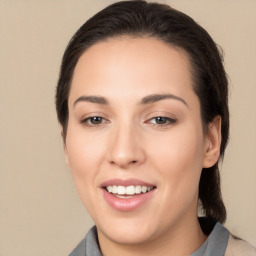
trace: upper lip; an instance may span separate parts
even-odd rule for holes
[[[155,187],[155,185],[138,179],[130,178],[132,179],[125,179],[127,180],[119,179],[111,179],[106,181],[101,184],[101,187],[104,188],[108,186],[118,185],[121,186],[132,186],[130,185],[136,186],[140,186]]]

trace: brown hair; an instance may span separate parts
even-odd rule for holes
[[[199,187],[199,198],[206,216],[223,223],[226,218],[226,210],[221,196],[219,166],[219,161],[223,158],[225,149],[228,141],[229,131],[228,88],[228,83],[222,61],[222,56],[213,40],[208,33],[189,16],[172,8],[167,5],[155,3],[148,3],[145,1],[122,1],[113,4],[100,11],[86,22],[75,34],[69,43],[63,57],[56,94],[56,105],[58,120],[62,126],[64,139],[66,134],[68,123],[68,98],[74,69],[78,60],[85,50],[94,44],[112,37],[125,36],[139,37],[146,36],[156,38],[186,51],[190,59],[192,70],[194,90],[200,100],[202,120],[205,128],[218,114],[222,119],[221,129],[222,135],[222,139],[220,151],[220,159],[215,165],[210,168],[202,170]]]

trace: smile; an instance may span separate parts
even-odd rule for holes
[[[110,193],[117,197],[122,198],[131,198],[131,196],[141,194],[143,193],[144,194],[151,191],[154,187],[152,186],[145,186],[135,185],[137,186],[132,185],[126,186],[115,185],[111,186],[108,186],[104,188]]]
[[[114,180],[109,180],[100,185],[103,192],[103,196],[109,206],[113,209],[122,212],[130,212],[140,208],[148,202],[153,198],[157,189],[155,185],[144,182],[140,180],[134,179],[123,180],[119,179],[112,179]]]

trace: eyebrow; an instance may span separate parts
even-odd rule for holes
[[[148,104],[157,102],[163,100],[168,99],[172,99],[177,100],[181,102],[185,105],[188,106],[187,102],[182,98],[179,97],[172,94],[151,94],[153,95],[149,95],[143,98],[142,99],[140,103],[141,104]]]
[[[143,97],[142,99],[139,103],[143,105],[150,104],[163,100],[168,99],[172,99],[177,100],[183,103],[184,105],[188,106],[187,102],[182,98],[179,97],[172,94],[154,94]],[[99,104],[103,105],[107,105],[109,104],[106,98],[105,98],[101,96],[82,96],[77,99],[76,99],[74,103],[74,107],[79,102],[87,102]]]
[[[83,96],[79,97],[74,103],[74,107],[78,102],[85,102],[83,101],[87,102],[99,104],[106,105],[108,105],[108,101],[103,97],[99,96]]]

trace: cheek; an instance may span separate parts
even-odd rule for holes
[[[97,202],[97,194],[95,193],[97,190],[97,179],[101,164],[102,164],[102,155],[104,155],[102,151],[103,149],[99,140],[92,139],[92,136],[86,136],[78,130],[70,128],[68,132],[66,142],[67,150],[69,161],[69,167],[70,167],[74,183],[79,196],[85,207],[91,216],[95,216],[97,212],[97,208],[95,211],[95,199]]]
[[[67,134],[66,142],[67,152],[71,170],[76,172],[80,171],[85,172],[90,170],[91,166],[95,166],[96,163],[100,161],[100,157],[103,149],[102,145],[104,145],[101,137],[97,136],[90,136],[90,134],[86,134],[83,129],[75,126],[70,125]]]
[[[185,196],[191,196],[197,192],[203,161],[204,150],[203,135],[200,129],[192,128],[188,130],[189,126],[177,130],[177,132],[166,134],[166,136],[161,138],[161,140],[158,139],[158,149],[154,154],[152,150],[152,163],[159,172],[166,191],[172,194],[172,198],[177,198],[177,200]]]
[[[162,182],[161,186],[163,189],[161,202],[159,202],[160,211],[166,212],[171,210],[173,217],[178,219],[185,214],[190,212],[193,216],[197,210],[198,196],[198,189],[202,166],[202,152],[196,146],[199,142],[191,137],[184,137],[183,138],[179,137],[179,139],[173,139],[171,145],[166,145],[165,150],[158,156],[162,158],[161,166],[159,169],[161,172]]]
[[[164,160],[159,162],[166,164],[172,166],[177,165],[175,169],[179,169],[187,165],[192,165],[191,168],[198,160],[202,164],[203,155],[204,149],[203,133],[200,129],[200,127],[191,127],[184,125],[183,127],[166,133],[159,136],[155,136],[154,140],[150,139],[152,145],[147,147],[152,149],[151,154],[156,156],[155,157],[159,159],[163,159]],[[157,148],[157,150],[154,149]]]
[[[92,189],[96,187],[96,179],[104,156],[102,144],[102,140],[89,136],[85,136],[81,130],[77,129],[73,129],[70,126],[70,130],[68,130],[66,141],[67,154],[68,156],[69,166],[71,170],[74,182],[79,194],[84,197],[89,194]]]

